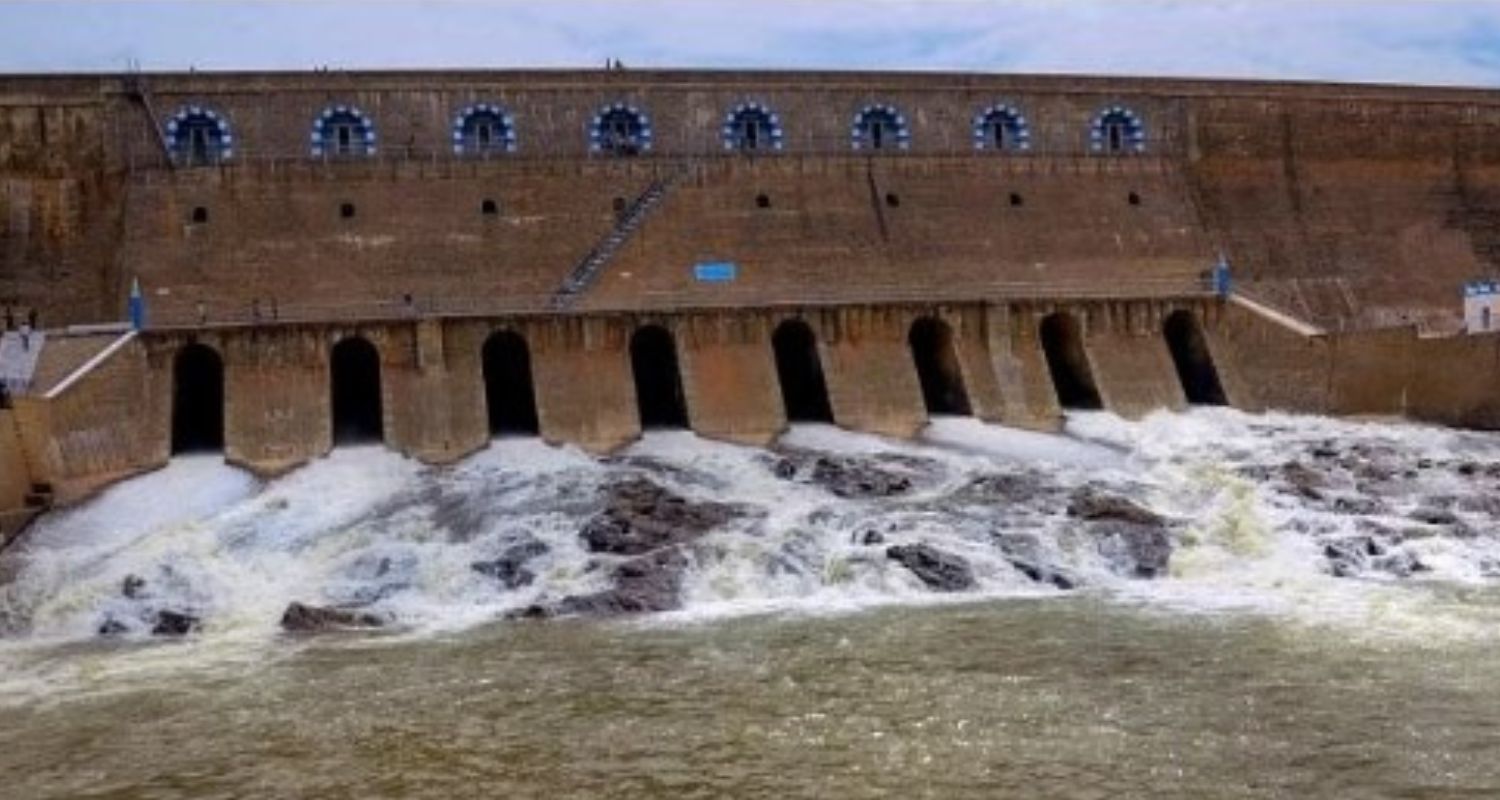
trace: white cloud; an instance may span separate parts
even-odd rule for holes
[[[119,70],[127,58],[137,58],[148,68],[455,67],[594,66],[613,56],[635,66],[922,69],[1287,78],[1485,85],[1500,82],[1500,3],[1471,0],[1392,0],[1388,2],[1245,0],[745,0],[500,0],[228,1],[181,0],[93,3],[58,0],[0,4],[0,70]]]

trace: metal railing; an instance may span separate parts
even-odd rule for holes
[[[1216,294],[1210,282],[1202,278],[1161,278],[1109,284],[1094,281],[1040,282],[1008,281],[955,283],[937,287],[904,284],[867,284],[843,287],[726,287],[722,284],[691,289],[634,291],[627,295],[595,297],[565,313],[554,308],[552,292],[482,296],[415,297],[332,304],[269,304],[205,309],[203,314],[178,311],[148,315],[147,330],[167,330],[303,324],[382,322],[419,319],[573,314],[577,315],[644,312],[873,305],[936,305],[1026,301],[1090,301],[1211,297]]]

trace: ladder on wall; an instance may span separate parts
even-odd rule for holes
[[[124,87],[128,96],[133,100],[140,103],[146,114],[151,127],[153,139],[157,144],[169,169],[175,165],[170,146],[153,102],[148,81],[141,72],[138,64],[132,62],[124,76]]]
[[[669,173],[666,177],[655,179],[637,199],[619,215],[614,226],[584,257],[570,272],[552,298],[552,307],[559,310],[568,308],[597,281],[605,268],[656,208],[660,206],[672,188],[690,172],[691,166],[684,166]]]

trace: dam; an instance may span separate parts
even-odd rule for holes
[[[1500,638],[1500,280],[1500,93],[1481,89],[986,74],[612,70],[161,73],[0,77],[0,772],[14,797],[456,797],[498,793],[554,797],[1293,797],[1490,796],[1500,782],[1492,747]]]
[[[39,507],[70,502],[189,450],[211,449],[260,474],[280,474],[350,440],[374,440],[429,463],[453,463],[508,430],[606,453],[661,425],[737,442],[766,443],[794,419],[822,419],[851,430],[911,437],[934,414],[961,414],[1016,427],[1055,431],[1066,407],[1101,408],[1129,417],[1200,403],[1333,414],[1388,415],[1469,427],[1496,426],[1500,336],[1464,323],[1463,288],[1494,274],[1498,108],[1492,92],[1392,87],[1014,76],[612,71],[16,76],[0,79],[0,217],[4,238],[0,301],[8,310],[7,408],[0,410],[0,506],[11,534]],[[21,348],[15,320],[36,321],[35,349]]]

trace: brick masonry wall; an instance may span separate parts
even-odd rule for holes
[[[0,511],[21,508],[29,491],[30,475],[21,444],[15,413],[7,409],[0,409]],[[3,535],[0,535],[0,543],[3,543]]]
[[[195,74],[146,76],[161,115],[193,103],[214,107],[233,125],[237,166],[168,172],[147,116],[118,76],[0,77],[0,301],[41,308],[47,324],[120,317],[131,276],[146,279],[155,313],[195,318],[200,300],[212,318],[272,297],[313,306],[417,298],[512,300],[549,289],[608,230],[613,196],[633,197],[659,171],[689,156],[702,164],[622,254],[590,303],[675,306],[702,294],[688,272],[698,258],[730,258],[745,265],[745,283],[725,303],[882,285],[920,294],[964,282],[1080,279],[1110,286],[1121,279],[1191,275],[1224,249],[1238,273],[1309,315],[1384,324],[1453,311],[1460,281],[1495,272],[1500,245],[1500,105],[1494,92],[1421,88],[1023,76],[565,71],[561,72]],[[585,128],[600,105],[617,99],[639,104],[654,118],[657,157],[623,166],[588,156]],[[324,107],[357,104],[376,120],[381,157],[374,163],[323,166],[308,159],[312,120]],[[455,110],[475,101],[501,102],[515,115],[520,151],[498,163],[453,162],[449,136]],[[751,98],[772,105],[784,120],[786,153],[753,162],[721,158],[720,126],[727,108]],[[849,127],[856,109],[875,101],[895,104],[909,117],[911,152],[869,161],[849,158]],[[1022,159],[973,153],[972,116],[997,101],[1018,105],[1031,121],[1033,152]],[[1119,104],[1144,119],[1148,157],[1118,160],[1088,157],[1089,122],[1098,109]],[[497,218],[481,218],[477,205],[486,197],[500,202]],[[207,226],[188,221],[200,205],[211,215]],[[352,221],[338,216],[344,201],[359,209]],[[773,201],[771,210],[752,205],[762,191]],[[1027,200],[1023,209],[1008,206],[1012,190]],[[886,193],[901,198],[899,209],[880,205]],[[1140,207],[1123,204],[1129,190],[1142,196]]]
[[[1013,425],[1049,429],[1061,419],[1036,330],[1047,313],[1071,313],[1083,323],[1084,346],[1108,408],[1129,417],[1183,404],[1182,395],[1160,325],[1173,310],[1188,308],[1198,316],[1230,400],[1243,408],[1320,413],[1398,415],[1459,426],[1500,428],[1500,335],[1439,339],[1419,338],[1413,329],[1302,337],[1217,301],[1111,302],[884,306],[650,315],[543,316],[464,320],[230,328],[201,333],[146,334],[54,398],[19,397],[14,413],[33,479],[53,482],[63,503],[75,500],[109,481],[162,464],[169,456],[173,364],[178,350],[192,342],[213,347],[225,361],[226,459],[264,473],[278,473],[326,453],[331,446],[329,355],[334,344],[352,335],[368,339],[380,352],[386,443],[393,448],[428,462],[450,463],[488,443],[481,348],[494,331],[514,330],[529,342],[543,437],[601,452],[626,444],[640,433],[629,351],[630,336],[641,324],[663,324],[675,337],[692,427],[703,435],[752,443],[765,443],[785,426],[770,337],[780,319],[800,317],[814,330],[838,425],[896,437],[914,435],[928,419],[907,337],[914,320],[931,316],[948,323],[975,414]]]

